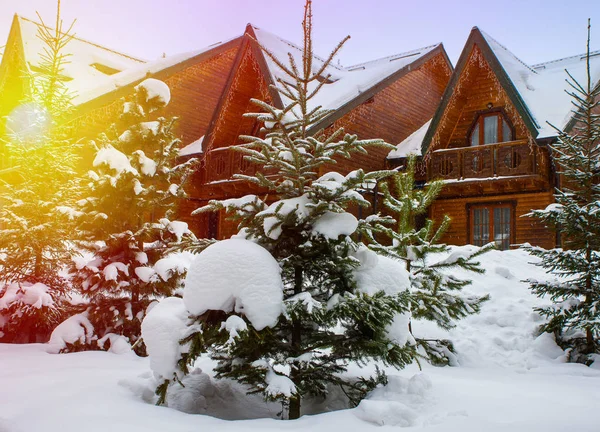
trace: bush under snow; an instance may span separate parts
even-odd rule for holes
[[[283,285],[278,264],[268,251],[253,242],[241,239],[230,239],[218,242],[205,249],[191,264],[185,281],[184,302],[187,309],[192,315],[201,315],[209,310],[241,313],[246,316],[256,330],[274,326],[283,310]]]

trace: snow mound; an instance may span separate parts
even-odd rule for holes
[[[182,347],[179,342],[183,334],[187,328],[186,323],[188,314],[182,299],[177,297],[168,297],[153,306],[147,314],[142,323],[142,337],[147,348],[150,360],[150,367],[154,373],[158,378],[171,379],[177,368],[177,362],[180,357]]]
[[[145,98],[145,102],[152,102],[157,104],[160,106],[165,106],[169,104],[171,97],[170,89],[167,84],[162,81],[152,78],[148,78],[136,86],[136,90],[142,92]]]
[[[428,396],[432,388],[431,380],[425,374],[417,374],[409,379],[393,375],[389,376],[387,386],[376,388],[366,399],[361,402],[354,412],[357,417],[367,422],[382,425],[406,427],[415,426],[420,416],[421,407],[428,402]]]
[[[130,173],[137,177],[139,174],[135,168],[133,168],[129,160],[125,154],[116,149],[110,144],[98,150],[92,166],[97,167],[101,165],[108,165],[109,168],[115,171],[119,175],[125,172]]]
[[[349,236],[355,232],[358,226],[358,221],[354,215],[346,212],[341,213],[329,212],[326,212],[314,222],[312,231],[316,234],[320,234],[329,239],[333,240],[337,240],[340,235],[345,235]]]
[[[469,273],[462,270],[451,270],[450,273],[457,277],[472,280],[472,284],[462,289],[466,295],[490,295],[490,300],[482,305],[481,312],[458,321],[456,327],[448,331],[441,330],[431,323],[419,320],[413,320],[412,327],[415,337],[451,339],[458,354],[458,362],[464,366],[476,366],[487,365],[497,367],[513,367],[529,369],[564,361],[564,353],[556,344],[552,335],[547,334],[539,335],[539,327],[543,322],[541,317],[533,309],[549,303],[550,299],[539,299],[531,292],[525,279],[549,280],[551,277],[542,268],[532,265],[540,260],[523,250],[498,251],[493,250],[477,258],[486,272],[482,274]],[[439,255],[432,258],[432,262],[450,260],[454,257],[465,256],[474,251],[474,246],[453,246],[450,254]]]
[[[83,344],[90,343],[94,334],[94,328],[90,321],[89,322],[87,311],[70,317],[57,326],[52,333],[48,344],[47,353],[57,354],[69,344],[74,344],[78,342]]]
[[[47,285],[40,283],[31,284],[31,283],[24,282],[22,283],[11,283],[6,289],[6,290],[0,299],[0,310],[7,309],[14,303],[18,303],[31,306],[37,309],[41,309],[43,307],[49,307],[53,306],[54,302],[50,294],[48,294],[49,287]]]
[[[373,252],[360,248],[354,256],[361,262],[361,265],[354,273],[355,278],[359,292],[371,295],[383,290],[387,295],[393,295],[410,288],[410,283],[409,274],[404,263],[390,258],[378,255]]]
[[[283,310],[283,283],[281,279],[279,265],[267,250],[256,244],[242,239],[231,239],[218,242],[210,246],[197,256],[189,268],[185,283],[184,294],[184,302],[191,315],[201,315],[209,310],[234,311],[245,315],[256,330],[274,326]]]

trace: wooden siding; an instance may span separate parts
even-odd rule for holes
[[[202,63],[191,66],[171,76],[164,80],[171,90],[172,101],[161,114],[168,117],[175,116],[180,118],[176,131],[185,145],[205,135],[212,117],[223,91],[237,52],[237,47],[220,54]]]
[[[514,208],[514,217],[513,226],[514,232],[512,241],[516,244],[528,243],[546,248],[551,248],[555,246],[555,233],[543,225],[536,219],[523,216],[534,209],[542,209],[554,201],[552,192],[540,192],[536,193],[501,195],[494,195],[466,198],[440,199],[436,200],[430,209],[430,217],[439,222],[443,215],[448,215],[452,220],[449,229],[440,241],[450,244],[462,245],[470,243],[470,226],[469,205],[491,203],[489,204],[510,203]]]
[[[361,139],[369,139],[380,138],[389,143],[394,144],[401,142],[431,118],[440,101],[441,97],[450,78],[451,70],[443,54],[440,53],[418,68],[410,72],[379,92],[372,98],[351,111],[325,130],[330,133],[343,126],[347,133],[356,134]],[[390,150],[386,148],[370,148],[367,155],[355,154],[351,159],[339,160],[337,165],[333,169],[345,174],[360,167],[368,171],[384,169],[386,157]]]
[[[438,149],[463,147],[468,145],[467,141],[469,129],[480,112],[488,110],[490,103],[492,108],[502,108],[514,128],[514,140],[527,140],[533,143],[533,139],[527,130],[525,124],[512,104],[507,94],[500,84],[493,71],[484,58],[479,48],[475,45],[461,75],[432,140],[430,151]]]
[[[183,146],[205,135],[209,123],[221,95],[232,65],[237,48],[233,48],[201,63],[190,66],[163,79],[171,91],[171,101],[167,107],[154,113],[153,117],[163,116],[168,117],[175,116],[179,118],[177,125],[176,133],[182,140]],[[123,104],[123,99],[119,98],[108,103],[102,104],[88,112],[74,121],[77,136],[93,139],[110,125],[118,120]],[[133,93],[133,86],[130,93],[127,97],[131,97]]]

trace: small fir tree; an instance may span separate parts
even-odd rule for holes
[[[182,185],[196,160],[190,160],[182,164],[177,163],[179,141],[174,134],[175,118],[150,120],[152,113],[168,104],[170,95],[167,85],[160,80],[148,79],[137,86],[133,100],[124,103],[120,120],[98,139],[96,156],[83,197],[78,203],[75,216],[79,229],[77,246],[84,256],[75,261],[73,272],[73,283],[90,302],[86,313],[95,330],[95,336],[104,341],[108,334],[125,335],[132,344],[139,338],[141,321],[147,307],[154,299],[170,295],[180,286],[185,271],[179,260],[167,257],[178,244],[194,238],[186,223],[173,220],[176,202],[185,196]]]
[[[381,189],[384,195],[383,203],[395,219],[381,217],[375,224],[375,229],[369,233],[383,234],[392,243],[382,244],[377,239],[381,236],[370,236],[369,247],[378,253],[405,262],[411,278],[411,311],[414,318],[432,321],[445,330],[455,327],[455,321],[474,313],[478,313],[482,303],[490,297],[465,296],[460,290],[470,284],[471,280],[459,278],[451,274],[451,270],[459,269],[479,273],[485,273],[476,258],[493,248],[493,243],[472,251],[450,253],[451,249],[448,245],[438,243],[450,225],[450,219],[446,214],[437,228],[432,219],[426,219],[422,227],[417,226],[418,217],[426,214],[429,207],[440,193],[443,186],[443,180],[435,180],[422,187],[415,187],[416,156],[409,156],[404,171],[396,174],[387,182],[381,183]],[[451,341],[416,338],[418,345],[423,348],[429,361],[443,365],[454,362],[454,351]],[[431,254],[448,254],[448,258],[432,262]]]
[[[368,253],[351,236],[369,229],[366,221],[359,221],[347,210],[350,205],[369,206],[358,191],[366,184],[371,184],[390,173],[355,171],[345,176],[334,172],[318,174],[341,157],[350,157],[352,153],[364,153],[367,146],[386,145],[380,140],[360,140],[340,129],[327,137],[315,137],[308,131],[331,112],[312,104],[312,100],[322,87],[327,68],[343,42],[339,44],[323,64],[313,63],[311,35],[312,26],[311,1],[306,2],[304,23],[304,47],[300,64],[290,53],[289,64],[285,64],[264,48],[265,52],[288,77],[275,87],[289,103],[282,111],[261,101],[254,101],[263,112],[245,115],[264,123],[266,138],[242,137],[248,144],[238,147],[248,160],[263,168],[253,176],[236,175],[267,190],[273,202],[269,204],[255,196],[212,203],[198,211],[226,210],[239,222],[240,236],[263,246],[280,265],[284,289],[283,296],[285,308],[276,325],[257,331],[249,321],[233,340],[222,324],[226,317],[216,312],[193,319],[189,335],[181,341],[185,348],[179,366],[184,374],[200,354],[206,350],[217,361],[216,378],[232,378],[249,386],[252,392],[262,393],[267,399],[281,401],[290,420],[300,417],[301,401],[308,397],[326,397],[331,386],[339,386],[347,395],[351,403],[356,404],[377,384],[386,382],[385,374],[379,371],[374,375],[353,380],[345,374],[350,362],[364,363],[371,359],[400,368],[413,360],[414,347],[405,343],[401,336],[391,334],[390,327],[398,315],[407,313],[409,300],[406,291],[367,293],[368,289],[356,282],[355,271],[361,266],[360,253]],[[157,390],[163,402],[169,384],[166,380]]]
[[[600,117],[597,113],[600,102],[600,86],[593,87],[590,71],[590,26],[588,21],[588,33],[586,63],[588,80],[582,85],[567,71],[570,95],[574,104],[573,115],[574,127],[569,132],[557,129],[559,139],[550,146],[561,180],[561,186],[555,191],[555,203],[542,210],[534,211],[530,214],[560,233],[564,249],[559,248],[548,250],[535,247],[525,248],[533,255],[541,258],[539,265],[555,276],[555,280],[544,282],[530,280],[532,291],[539,297],[550,297],[553,305],[535,309],[549,321],[541,327],[542,331],[554,332],[557,342],[564,348],[571,348],[570,357],[572,361],[587,363],[593,362],[591,354],[600,352],[600,134]]]
[[[37,34],[43,45],[36,73],[23,71],[30,84],[31,94],[7,118],[7,137],[2,142],[12,174],[3,177],[9,181],[0,186],[0,325],[0,340],[16,342],[34,342],[46,339],[52,328],[60,322],[66,306],[65,295],[68,289],[67,280],[59,273],[70,263],[73,252],[65,240],[69,238],[72,230],[68,215],[76,193],[77,144],[70,136],[70,130],[62,124],[70,112],[73,95],[64,84],[63,69],[69,58],[64,49],[72,38],[71,26],[64,32],[59,1],[55,29],[48,28],[40,17]]]

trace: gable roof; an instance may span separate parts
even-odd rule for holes
[[[400,143],[396,145],[395,149],[391,150],[387,157],[389,159],[405,158],[412,154],[412,155],[421,156],[421,145],[426,133],[430,126],[432,120],[430,119],[419,128]]]
[[[94,86],[110,79],[112,74],[141,65],[146,61],[110,49],[75,36],[64,48],[64,54],[68,55],[68,61],[64,66],[63,74],[66,78],[65,85],[71,91],[77,94],[83,93]],[[40,24],[32,20],[16,15],[16,19],[21,31],[22,43],[26,61],[29,68],[34,71],[41,61],[40,54],[44,49],[44,45],[38,36],[38,28]]]
[[[571,97],[564,92],[569,88],[566,79],[565,68],[580,82],[584,80],[586,72],[585,63],[585,54],[529,66],[493,38],[474,26],[458,61],[457,66],[422,142],[422,153],[425,154],[463,71],[474,46],[478,47],[533,137],[540,139],[556,137],[557,133],[549,123],[561,129],[567,128],[573,115],[572,110]],[[594,51],[590,60],[593,80],[596,86],[600,80],[600,51]]]
[[[529,66],[519,59],[505,47],[486,33],[481,32],[487,42],[526,104],[538,127],[538,138],[544,138],[556,136],[556,131],[548,123],[552,124],[560,129],[565,129],[572,117],[572,98],[565,92],[571,88],[566,81],[567,77],[565,69],[582,85],[587,80],[585,54],[570,57]],[[600,82],[600,51],[590,52],[590,64],[592,83],[593,87]]]
[[[77,95],[74,101],[74,105],[79,105],[80,109],[85,109],[85,105],[91,102],[95,102],[101,98],[109,98],[113,99],[120,96],[125,91],[146,78],[153,77],[160,79],[165,79],[171,74],[195,64],[200,63],[238,45],[241,38],[237,37],[226,41],[216,43],[202,49],[169,56],[141,64],[113,75],[82,93]]]
[[[101,99],[112,99],[122,96],[124,91],[150,76],[165,76],[218,54],[224,50],[233,47],[239,41],[240,37],[225,41],[216,43],[202,49],[170,56],[152,61],[145,61],[113,50],[75,36],[65,47],[65,54],[69,55],[67,64],[65,64],[63,74],[66,78],[65,85],[75,95],[72,102],[80,111],[85,111],[89,103]],[[32,71],[40,64],[40,54],[44,48],[42,42],[37,36],[39,23],[16,14],[12,24],[17,26],[27,67]]]
[[[440,53],[452,70],[452,65],[444,49],[443,44],[439,43],[426,47],[347,67],[332,63],[325,69],[323,79],[327,81],[321,88],[319,92],[310,102],[309,109],[313,109],[318,106],[333,111],[320,122],[312,126],[309,132],[316,132],[328,126],[351,110],[369,99],[375,94]],[[290,78],[254,41],[259,44],[283,63],[288,65],[290,53],[299,67],[302,63],[302,48],[295,44],[269,32],[248,23],[244,34],[238,57],[231,71],[229,82],[225,87],[221,102],[228,97],[224,96],[230,91],[233,78],[244,54],[245,47],[249,48],[257,60],[259,68],[269,88],[274,106],[281,109],[290,102],[283,95],[271,89],[270,85],[276,85],[279,79],[289,82]],[[220,103],[216,110],[206,135],[209,148],[218,116],[223,107]],[[325,62],[324,58],[313,54],[313,68],[318,70]],[[314,82],[310,84],[313,89],[318,85]]]
[[[438,54],[442,53],[450,67],[451,66],[442,44],[438,43],[433,45],[371,61],[347,67],[332,63],[326,68],[324,79],[328,77],[329,82],[323,85],[318,93],[310,102],[310,110],[319,106],[335,111],[310,129],[317,130],[327,126],[355,107],[367,100],[380,90],[395,81],[402,75],[416,68],[425,61]],[[265,48],[285,64],[289,63],[288,53],[292,55],[297,65],[301,66],[302,48],[276,35],[249,24],[247,31]],[[270,83],[276,83],[278,78],[289,82],[289,77],[266,55],[261,50],[261,54],[267,67]],[[326,59],[315,55],[313,59],[313,69],[319,69]],[[318,83],[312,82],[312,88],[316,87]],[[285,103],[290,101],[281,101]]]

